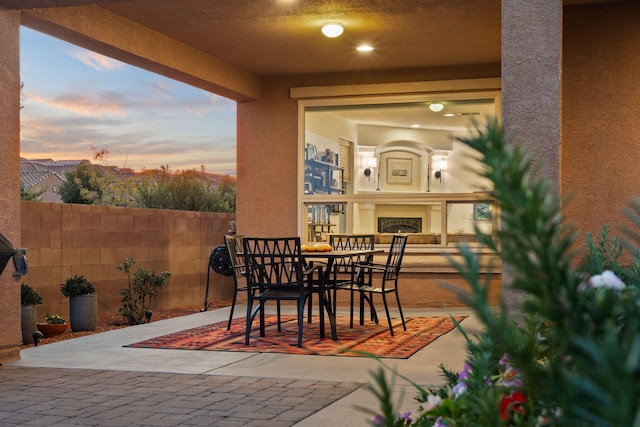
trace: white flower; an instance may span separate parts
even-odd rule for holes
[[[439,406],[442,401],[442,399],[439,395],[430,394],[427,399],[427,401],[424,405],[424,409],[425,411],[429,411]]]
[[[454,386],[453,391],[456,398],[463,394],[467,391],[467,387],[466,383],[462,382],[460,382]]]
[[[603,274],[592,276],[590,280],[590,284],[595,288],[600,288],[600,287],[612,289],[621,290],[625,288],[625,283],[618,278],[612,271],[607,270],[602,273]]]

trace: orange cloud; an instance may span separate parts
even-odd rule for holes
[[[94,52],[82,49],[73,49],[67,53],[84,64],[98,71],[107,71],[124,69],[125,65],[124,63]]]
[[[117,102],[106,97],[81,95],[67,95],[58,97],[54,99],[49,99],[35,95],[29,95],[29,100],[43,105],[63,110],[72,112],[78,115],[95,117],[108,116],[123,116],[125,112],[125,108]]]

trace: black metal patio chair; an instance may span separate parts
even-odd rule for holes
[[[346,289],[359,293],[360,311],[360,324],[363,324],[364,310],[364,303],[366,302],[370,305],[372,314],[376,323],[378,323],[378,319],[373,302],[373,295],[381,294],[388,322],[390,332],[393,337],[394,333],[386,294],[391,293],[395,294],[398,309],[404,330],[406,331],[406,326],[401,306],[398,290],[398,280],[408,235],[394,235],[392,239],[386,264],[378,264],[370,262],[358,263],[353,263],[353,280],[347,283],[342,283],[338,289]],[[374,279],[380,279],[380,286],[373,286]]]
[[[306,268],[301,255],[300,237],[270,238],[260,238],[244,237],[243,242],[243,249],[245,260],[247,287],[247,315],[245,344],[249,345],[252,322],[258,312],[260,313],[260,336],[265,337],[265,304],[269,301],[295,301],[297,310],[298,332],[298,347],[302,346],[304,315],[304,306],[312,290],[306,283],[314,272],[318,273],[318,280],[323,280],[322,265],[317,265],[310,268]]]
[[[373,254],[369,254],[352,258],[343,258],[337,259],[333,267],[333,282],[332,286],[333,292],[334,313],[336,312],[337,304],[337,290],[348,290],[350,293],[350,327],[353,328],[354,292],[352,283],[357,282],[357,274],[367,274],[371,275],[371,271],[365,272],[364,268],[359,268],[358,271],[354,271],[354,264],[362,265],[373,263]],[[375,241],[375,235],[330,235],[329,243],[334,250],[349,250],[374,249]],[[374,320],[373,306],[370,306],[372,320]]]

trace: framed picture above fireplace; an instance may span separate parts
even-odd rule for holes
[[[411,185],[412,181],[412,159],[388,158],[387,161],[387,183],[397,185]]]

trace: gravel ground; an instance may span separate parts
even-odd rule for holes
[[[65,333],[53,337],[43,338],[39,341],[39,345],[44,345],[55,342],[84,336],[107,331],[122,328],[129,326],[125,318],[118,313],[100,316],[97,320],[97,326],[95,331],[84,331],[74,332],[69,328]],[[188,315],[200,312],[202,305],[168,309],[159,309],[153,310],[151,321],[155,321]],[[28,348],[33,346],[32,343],[27,345],[22,345],[21,348]],[[218,306],[221,307],[228,305],[223,302]],[[209,309],[214,309],[219,307],[211,305]]]

